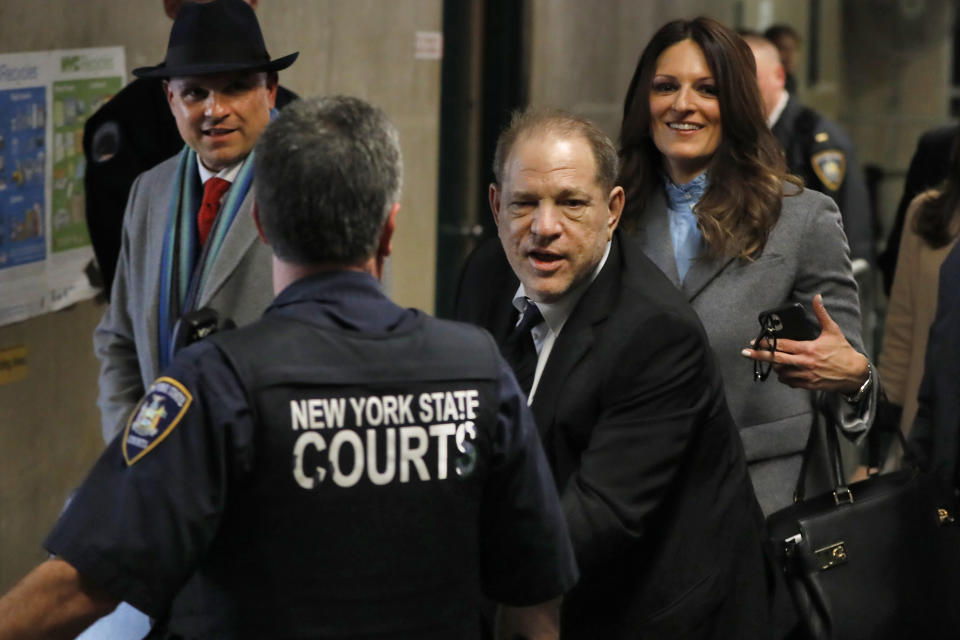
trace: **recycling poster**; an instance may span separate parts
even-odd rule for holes
[[[83,179],[85,162],[82,146],[83,126],[87,118],[125,85],[125,55],[122,47],[0,54],[0,326],[61,308],[97,294],[83,271],[93,256],[85,220]]]

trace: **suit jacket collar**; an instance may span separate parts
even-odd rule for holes
[[[207,168],[200,159],[199,155],[197,155],[197,167],[201,185],[205,185],[208,179],[212,177],[218,177],[231,183],[235,182],[238,174],[243,163],[242,159],[225,169],[218,171],[214,171]]]
[[[670,231],[666,198],[662,189],[658,189],[640,215],[637,224],[637,235],[644,252],[660,269],[685,295],[688,301],[692,301],[734,258],[716,259],[701,257],[693,261],[682,284],[679,279]]]
[[[531,408],[535,417],[541,436],[546,436],[554,422],[558,398],[564,383],[573,369],[589,351],[594,342],[596,333],[616,305],[620,293],[621,273],[624,264],[619,233],[615,233],[606,264],[574,308],[557,339],[543,370]]]
[[[688,301],[693,301],[735,258],[730,257],[716,258],[701,257],[693,261],[687,273],[681,288]]]
[[[796,121],[802,109],[801,105],[793,94],[790,94],[788,101],[779,118],[772,128],[772,131],[781,144],[785,149],[789,149],[789,144],[794,132]]]

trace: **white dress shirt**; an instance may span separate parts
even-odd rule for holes
[[[777,104],[767,119],[768,128],[772,129],[775,126],[786,106],[789,99],[789,94],[787,91],[783,91]]]
[[[198,159],[197,165],[201,181],[204,186],[210,177],[218,177],[232,184],[235,180],[243,161],[237,163],[218,172],[215,172],[205,167],[203,163]]]
[[[608,242],[601,260],[588,278],[570,290],[559,300],[553,303],[532,302],[538,307],[545,321],[530,329],[538,355],[537,365],[531,389],[528,395],[528,405],[532,404],[538,385],[543,370],[558,336],[574,308],[587,289],[596,278],[607,260],[612,245]],[[513,299],[513,305],[522,314],[527,298],[523,284],[521,282]]]

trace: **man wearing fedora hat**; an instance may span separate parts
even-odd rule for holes
[[[86,161],[84,175],[84,191],[87,226],[99,273],[98,283],[103,289],[102,294],[108,301],[121,245],[123,216],[131,185],[140,174],[178,153],[184,145],[167,102],[161,78],[140,76],[132,81],[88,118],[84,124],[83,147]],[[296,94],[283,86],[277,85],[276,108],[280,109],[297,98]],[[163,9],[171,20],[175,19],[184,0],[163,0]],[[244,0],[256,10],[257,0]]]
[[[208,3],[184,3],[171,29],[166,57],[161,64],[133,70],[138,78],[162,78],[164,93],[185,146],[181,152],[139,176],[131,188],[124,217],[123,239],[110,304],[94,334],[94,349],[101,363],[98,404],[101,410],[103,435],[108,442],[123,428],[135,403],[178,348],[224,323],[246,324],[259,316],[272,298],[269,249],[258,241],[252,218],[253,196],[251,188],[254,145],[270,119],[278,87],[277,71],[292,65],[298,53],[271,60],[253,9],[241,0],[215,0]]]
[[[241,0],[215,0],[211,2],[186,2],[179,9],[167,0],[164,7],[176,15],[163,63],[133,70],[139,81],[160,82],[181,139],[185,144],[179,154],[142,173],[132,183],[124,212],[122,236],[110,304],[94,334],[94,350],[101,363],[98,404],[101,410],[103,437],[108,443],[123,429],[136,402],[179,346],[227,321],[243,325],[258,318],[272,298],[270,250],[258,240],[252,219],[253,195],[251,190],[253,147],[270,119],[278,90],[277,72],[293,64],[296,53],[271,61],[253,7]],[[125,604],[85,633],[82,640],[141,638],[150,624],[146,617]],[[154,119],[149,109],[141,114],[145,124]],[[195,327],[192,319],[199,315],[205,322]]]

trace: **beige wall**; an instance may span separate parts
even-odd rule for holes
[[[433,309],[440,60],[414,60],[415,31],[441,31],[442,0],[261,0],[258,13],[271,54],[276,57],[299,49],[300,57],[291,69],[281,73],[281,83],[303,96],[325,93],[343,93],[361,96],[383,107],[399,128],[405,163],[405,193],[394,246],[391,280],[394,297],[402,304]],[[0,592],[43,557],[40,545],[71,487],[76,486],[101,448],[99,414],[95,406],[97,364],[91,352],[91,335],[104,307],[90,300],[65,311],[0,328],[0,349],[21,345],[28,348],[28,376],[24,380],[0,386]],[[170,27],[159,0],[36,0],[19,2],[0,0],[0,54],[20,51],[124,45],[129,69],[161,61]]]
[[[85,302],[63,311],[42,316],[30,321],[0,328],[0,349],[22,345],[27,346],[27,376],[24,380],[0,386],[0,593],[44,557],[40,544],[71,489],[77,485],[103,446],[99,426],[99,413],[94,404],[96,389],[96,366],[89,339],[100,314],[100,308],[92,302]]]
[[[377,0],[261,0],[259,12],[267,41],[274,57],[296,49],[301,52],[298,62],[281,76],[283,83],[303,96],[331,93],[354,94],[382,107],[398,127],[404,156],[404,191],[395,240],[390,281],[392,296],[401,304],[433,311],[436,225],[437,155],[439,142],[440,60],[414,60],[415,31],[440,31],[442,27],[442,0],[404,0],[392,2]]]
[[[729,24],[734,18],[734,0],[648,0],[641,2],[622,0],[530,0],[530,104],[570,109],[593,119],[615,140],[619,132],[624,97],[637,61],[648,40],[666,21],[706,14]]]

